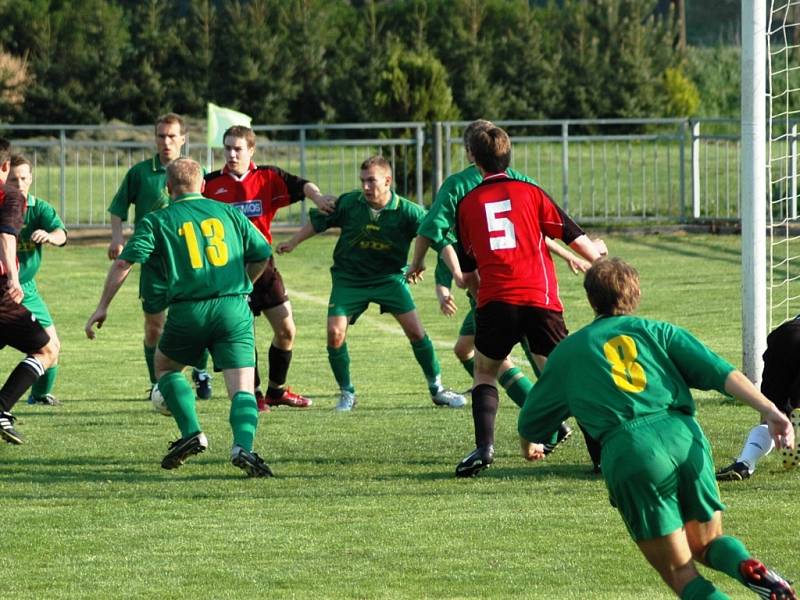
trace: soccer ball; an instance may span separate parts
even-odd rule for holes
[[[154,384],[151,390],[150,399],[154,411],[165,416],[173,416],[163,396],[158,388],[157,384]]]

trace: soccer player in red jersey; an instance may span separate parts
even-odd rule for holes
[[[8,345],[26,354],[26,358],[16,366],[0,389],[0,437],[12,444],[24,444],[24,438],[14,427],[15,418],[10,411],[20,398],[51,365],[57,356],[58,348],[39,322],[21,303],[24,296],[20,283],[16,250],[18,236],[23,226],[27,200],[18,189],[4,184],[10,172],[10,143],[0,137],[0,349]]]
[[[472,395],[472,404],[476,449],[464,458],[456,468],[456,476],[472,477],[494,461],[494,426],[498,405],[498,393],[495,383],[499,367],[516,343],[526,340],[539,368],[543,367],[547,354],[568,334],[562,315],[563,307],[559,298],[555,267],[545,241],[546,237],[561,240],[591,263],[606,249],[603,243],[590,240],[579,226],[536,184],[510,179],[505,172],[510,163],[511,143],[507,133],[496,126],[477,133],[470,140],[470,151],[483,177],[483,182],[466,195],[457,207],[461,270],[477,281],[476,335],[475,340],[476,354]]]
[[[266,238],[271,243],[271,223],[278,209],[307,197],[324,213],[331,213],[335,205],[336,196],[322,194],[317,185],[273,166],[256,166],[252,160],[256,146],[255,133],[250,127],[234,126],[226,130],[223,136],[226,164],[224,168],[208,174],[205,179],[204,196],[237,206]],[[270,324],[274,333],[268,354],[269,371],[266,398],[259,388],[260,376],[256,367],[256,395],[260,412],[267,411],[269,407],[281,404],[300,408],[309,406],[311,401],[285,387],[296,330],[291,307],[281,276],[271,257],[265,271],[254,283],[249,305],[255,316],[263,312]]]

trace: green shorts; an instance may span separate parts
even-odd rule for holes
[[[47,327],[53,325],[53,320],[45,303],[40,295],[34,279],[21,285],[24,295],[22,305],[32,313],[43,327]]]
[[[474,316],[476,306],[476,302],[470,293],[466,295],[470,305],[470,311],[466,314],[459,331],[459,336],[475,336],[476,330]]]
[[[716,512],[725,508],[719,497],[710,446],[697,421],[692,416],[670,411],[636,419],[622,425],[603,439],[601,464],[611,503],[620,513],[634,541],[653,539],[667,535],[681,528],[689,521],[709,522]]]
[[[145,313],[152,314],[157,314],[167,309],[167,285],[158,269],[149,263],[143,263],[141,267],[139,287],[139,294],[142,304],[142,308]]]
[[[216,369],[220,370],[255,366],[255,346],[253,326],[253,315],[248,305],[246,296],[226,296],[198,301],[177,302],[170,305],[163,333],[158,346],[162,353],[172,360],[184,365],[198,365],[206,349],[210,352]]]
[[[330,295],[328,311],[328,316],[350,316],[350,323],[354,323],[357,319],[367,308],[370,303],[379,304],[381,313],[387,312],[396,315],[403,314],[416,309],[408,284],[404,280],[398,279],[386,283],[368,286],[354,287],[334,282]]]

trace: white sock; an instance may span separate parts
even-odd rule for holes
[[[771,452],[774,447],[774,443],[769,433],[767,424],[761,424],[754,427],[750,432],[739,457],[737,460],[746,464],[751,474],[755,470],[758,460]]]

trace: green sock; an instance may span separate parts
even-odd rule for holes
[[[254,394],[241,391],[235,394],[231,401],[229,420],[233,433],[233,442],[248,452],[252,452],[255,434],[258,422],[258,413],[256,401]]]
[[[470,357],[465,360],[460,360],[463,367],[471,377],[474,377],[474,357]]]
[[[741,562],[748,559],[752,556],[742,542],[735,537],[726,535],[722,535],[711,542],[706,553],[705,561],[708,566],[714,569],[722,572],[744,584],[744,579],[740,572],[739,567]]]
[[[711,582],[701,576],[698,576],[687,584],[684,588],[680,596],[681,600],[729,600],[729,596],[716,588]]]
[[[430,393],[434,395],[439,392],[441,387],[440,372],[440,366],[432,343],[430,339],[426,334],[422,339],[411,342],[412,350],[417,361],[421,367],[426,378]]]
[[[58,370],[58,365],[56,364],[46,370],[43,375],[36,380],[31,389],[31,396],[35,398],[43,398],[52,391]]]
[[[154,346],[148,346],[144,343],[144,355],[146,363],[151,384],[156,383],[156,380],[154,366],[154,358],[156,347]]]
[[[329,362],[337,383],[341,389],[353,392],[354,388],[351,383],[350,376],[350,359],[346,342],[339,348],[327,347]]]
[[[183,438],[198,433],[201,429],[196,411],[194,391],[182,373],[173,371],[161,377],[158,382],[159,389],[179,428]]]
[[[516,367],[512,367],[499,376],[498,381],[506,391],[508,395],[517,406],[521,408],[524,404],[528,394],[533,388],[533,382],[529,379]]]

